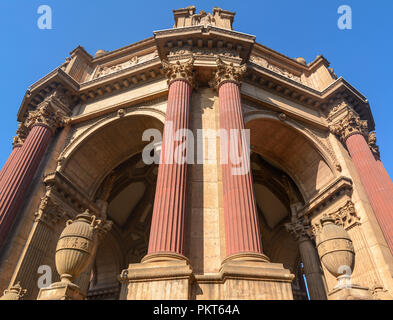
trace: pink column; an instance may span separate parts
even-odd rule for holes
[[[393,199],[391,189],[385,177],[381,174],[381,169],[374,157],[363,135],[357,132],[348,137],[346,140],[346,144],[353,161],[369,199],[379,224],[385,237],[391,252],[393,253]]]
[[[165,155],[173,155],[173,151],[182,141],[173,141],[173,134],[179,129],[187,129],[189,122],[189,116],[191,89],[190,83],[183,79],[170,82],[169,89],[168,100],[166,114],[166,120],[161,152],[161,163],[159,166],[156,190],[150,236],[148,254],[163,252],[184,255],[184,225],[186,202],[187,163],[179,164],[175,161],[168,163]],[[169,123],[173,124],[173,130],[168,128]]]
[[[226,248],[228,256],[241,253],[251,253],[262,254],[262,248],[261,237],[257,214],[251,174],[250,170],[246,174],[238,175],[234,175],[232,169],[240,165],[231,165],[230,156],[227,164],[222,164],[223,193],[226,239]],[[241,104],[241,100],[239,86],[236,82],[228,81],[222,81],[218,88],[219,98],[220,128],[226,130],[229,138],[231,129],[244,130],[244,125]],[[240,135],[240,130],[238,136],[238,154],[243,154],[241,150],[246,142],[244,135]],[[245,159],[243,155],[242,164],[246,163],[250,159]],[[228,138],[228,151],[231,150],[230,142]]]
[[[3,177],[7,171],[7,170],[14,159],[19,151],[22,145],[19,144],[14,146],[11,153],[8,158],[1,171],[0,172],[0,184]]]
[[[381,174],[384,178],[386,182],[390,187],[391,193],[391,197],[393,197],[393,183],[386,169],[383,164],[383,163],[380,159],[376,159],[377,165],[379,167]]]
[[[26,195],[28,189],[31,183],[38,166],[46,150],[52,135],[51,129],[45,125],[38,124],[33,126],[23,145],[14,155],[13,160],[9,165],[6,173],[4,174],[0,183],[0,247],[2,246],[5,238]]]

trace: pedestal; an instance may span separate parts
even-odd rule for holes
[[[220,272],[223,274],[223,284],[222,299],[229,300],[293,300],[291,283],[295,276],[291,274],[289,270],[284,268],[282,264],[276,263],[270,263],[265,255],[253,253],[244,253],[231,256],[223,261]]]
[[[163,253],[148,254],[143,258],[141,263],[135,264],[130,264],[128,269],[123,271],[120,279],[127,288],[123,293],[123,299],[132,300],[186,300],[190,299],[191,287],[191,283],[193,280],[193,273],[191,267],[187,258],[179,254]]]
[[[37,300],[84,300],[85,296],[80,290],[80,288],[76,285],[71,283],[57,282],[46,288],[40,289]]]
[[[353,285],[350,287],[338,287],[332,290],[328,295],[328,299],[331,300],[373,300],[373,298],[368,288],[362,287],[358,285]]]

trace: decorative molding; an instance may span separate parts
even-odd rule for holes
[[[162,62],[163,68],[166,76],[168,80],[168,88],[172,82],[179,80],[183,80],[189,83],[191,87],[195,86],[194,76],[195,74],[193,69],[194,67],[194,59],[192,56],[189,60],[181,64],[180,61],[176,61],[174,64],[164,60]]]
[[[335,211],[327,214],[326,215],[334,220],[335,224],[342,226],[346,231],[360,224],[360,219],[357,214],[354,205],[353,201],[348,200],[346,204]],[[313,232],[315,235],[321,230],[322,226],[319,221],[313,224],[312,227]]]
[[[366,137],[367,140],[368,134],[368,127],[367,120],[361,120],[359,115],[344,101],[342,99],[332,110],[329,114],[328,119],[329,123],[329,130],[338,137],[341,141],[345,142],[350,136],[356,134],[360,134]],[[344,116],[341,115],[344,114]]]
[[[297,82],[302,83],[301,78],[286,69],[270,63],[269,61],[264,58],[259,56],[251,55],[249,60],[254,63],[265,68],[283,76],[289,79],[293,80]]]
[[[217,90],[218,90],[221,85],[226,82],[231,82],[237,84],[239,87],[241,84],[241,80],[247,69],[246,64],[239,66],[234,66],[233,63],[227,64],[217,57],[216,62],[217,66],[217,70],[214,74],[214,78],[209,82],[209,85]]]
[[[125,69],[141,64],[145,62],[148,62],[158,57],[158,53],[156,49],[155,51],[146,55],[143,55],[139,57],[136,55],[132,56],[131,58],[124,62],[110,66],[105,65],[97,67],[96,71],[92,79],[96,79]]]
[[[314,237],[310,223],[307,217],[303,217],[303,218],[293,220],[291,223],[287,223],[284,225],[287,231],[293,236],[296,241],[303,241],[309,239],[313,239]]]
[[[373,153],[374,157],[378,160],[380,160],[380,154],[379,147],[377,144],[376,132],[370,132],[368,136],[368,144],[372,153]]]

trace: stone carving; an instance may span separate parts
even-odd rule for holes
[[[185,46],[181,47],[175,47],[170,50],[168,56],[187,55],[209,55],[207,56],[221,55],[227,57],[239,57],[239,53],[235,50],[227,48],[211,48],[213,49],[205,48],[201,48],[188,46]]]
[[[334,220],[335,224],[342,226],[345,230],[348,230],[354,226],[360,224],[360,219],[357,214],[355,209],[354,204],[352,201],[348,201],[347,203],[336,211],[328,214],[328,216]],[[318,222],[317,222],[313,224],[313,233],[316,234],[320,231],[322,227],[320,223]]]
[[[295,75],[286,69],[277,66],[269,63],[267,60],[261,57],[252,55],[250,57],[250,61],[254,63],[286,77],[289,79],[296,81],[300,83],[302,82],[300,77]]]
[[[296,241],[300,241],[306,239],[313,239],[313,235],[312,231],[311,226],[307,218],[303,218],[301,219],[294,219],[291,223],[287,223],[286,222],[285,227],[288,232],[292,234],[292,235]]]
[[[349,109],[346,115],[335,123],[330,125],[329,126],[330,131],[337,136],[340,140],[344,141],[352,135],[357,134],[361,134],[367,137],[368,131],[368,126],[366,120],[361,120],[358,114],[351,109]]]
[[[370,132],[368,138],[368,144],[370,148],[370,149],[375,157],[379,160],[380,158],[380,153],[379,148],[377,144],[376,132]]]
[[[67,215],[62,205],[55,202],[52,197],[46,195],[41,198],[41,202],[40,202],[38,210],[34,213],[35,221],[40,221],[44,222],[47,226],[54,227],[60,221],[66,217]]]
[[[99,66],[93,78],[97,78],[113,73],[136,65],[153,59],[157,57],[158,57],[158,53],[159,52],[155,51],[151,53],[140,57],[136,56],[131,57],[130,59],[125,62],[118,64],[110,66]]]
[[[38,105],[36,109],[29,112],[24,124],[23,124],[26,129],[29,130],[35,125],[40,124],[48,127],[54,132],[58,127],[62,127],[66,125],[69,120],[68,116],[71,112],[69,108],[71,104],[70,98],[68,96],[60,87],[47,97]]]
[[[195,13],[196,9],[195,6],[190,6],[180,9],[174,10],[174,14],[175,22],[174,28],[186,27],[195,26],[204,26],[202,27],[215,26],[221,28],[228,29],[232,30],[232,25],[235,13],[221,9],[222,8],[214,7],[212,11],[214,14],[207,13],[202,9],[199,14]]]
[[[13,137],[13,148],[17,147],[15,146],[19,146],[23,145],[24,142],[27,137],[28,133],[28,130],[24,124],[25,123],[19,123],[18,128],[16,132],[17,136]]]
[[[317,250],[323,264],[330,273],[337,278],[338,283],[334,288],[342,288],[347,286],[350,282],[352,272],[353,272],[355,260],[355,253],[351,238],[344,228],[334,223],[336,221],[331,217],[325,214],[320,221],[322,227],[316,237]]]
[[[23,298],[23,297],[27,292],[27,290],[22,288],[20,285],[20,282],[17,283],[6,290],[5,289],[4,293],[2,297],[0,297],[0,300],[19,300]]]
[[[233,63],[227,64],[217,57],[216,62],[217,66],[217,70],[214,74],[213,79],[209,82],[210,86],[218,90],[220,85],[225,82],[231,82],[235,83],[240,86],[241,80],[247,69],[246,64],[239,66],[234,66]]]
[[[180,63],[180,61],[176,61],[176,63],[172,64],[167,61],[163,60],[162,62],[164,71],[166,76],[168,80],[168,87],[173,81],[180,80],[184,80],[188,82],[192,87],[195,85],[194,80],[194,72],[193,67],[194,59],[192,56],[189,60],[183,63]]]
[[[80,275],[88,266],[91,262],[95,254],[97,248],[98,242],[97,232],[102,221],[97,219],[86,210],[83,214],[79,214],[74,221],[70,220],[67,221],[66,226],[59,238],[56,249],[56,267],[61,279],[61,282],[66,283],[70,283]]]

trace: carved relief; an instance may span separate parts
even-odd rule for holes
[[[180,55],[189,55],[193,54],[198,55],[209,55],[207,56],[221,55],[227,57],[239,57],[239,53],[235,50],[227,48],[211,48],[213,49],[205,48],[201,48],[188,46],[184,46],[182,47],[178,47],[172,48],[169,52],[168,56],[170,57]]]
[[[217,66],[217,70],[214,74],[214,78],[209,82],[210,86],[216,89],[218,89],[221,84],[225,82],[231,82],[235,83],[240,86],[241,80],[247,69],[246,65],[234,66],[233,63],[227,64],[219,58],[216,59]]]
[[[261,57],[252,55],[251,57],[250,55],[250,61],[274,72],[284,76],[292,80],[296,81],[300,83],[302,82],[300,77],[295,75],[286,69],[272,64],[270,63],[265,59]]]
[[[178,61],[175,63],[170,63],[164,60],[162,62],[164,71],[166,76],[168,80],[168,87],[173,81],[180,80],[184,80],[188,82],[191,86],[195,86],[194,79],[194,72],[193,68],[194,58],[190,58],[187,62],[181,63]]]
[[[351,109],[348,109],[347,114],[341,119],[334,123],[329,125],[330,131],[343,141],[352,135],[357,134],[361,134],[367,137],[368,131],[368,126],[366,120],[361,120],[359,116],[356,112]]]
[[[376,132],[370,132],[368,138],[368,144],[373,154],[376,158],[376,159],[380,159],[380,155],[379,148],[377,144]]]
[[[16,132],[17,136],[13,137],[13,148],[17,147],[15,146],[19,146],[23,145],[24,142],[27,137],[28,133],[28,130],[24,124],[25,123],[19,123],[18,128]]]
[[[94,76],[94,78],[98,78],[127,68],[132,67],[136,65],[153,59],[157,57],[158,57],[158,53],[159,52],[155,51],[154,52],[149,54],[138,57],[139,56],[134,56],[125,62],[110,66],[99,66]]]
[[[360,219],[357,214],[354,205],[352,201],[348,201],[345,205],[336,211],[328,214],[330,218],[334,219],[335,224],[338,225],[342,226],[345,230],[348,230],[355,226],[360,224]],[[322,226],[321,226],[320,222],[316,222],[312,225],[313,233],[316,234],[320,231]]]
[[[297,219],[296,219],[290,223],[285,223],[285,227],[288,232],[292,234],[292,235],[296,241],[307,239],[313,239],[314,235],[310,224],[307,218],[303,217],[305,218]]]

